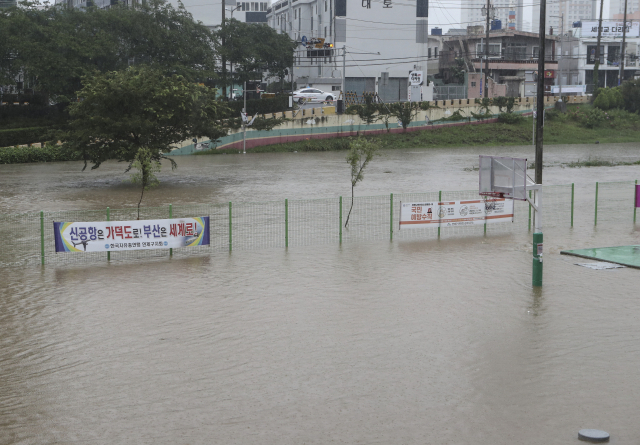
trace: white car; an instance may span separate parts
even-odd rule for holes
[[[307,102],[331,102],[335,100],[335,95],[331,93],[324,92],[320,90],[312,88],[303,88],[293,92],[293,100],[298,102],[300,104]]]

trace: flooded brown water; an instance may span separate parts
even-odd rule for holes
[[[583,221],[575,227],[545,231],[544,287],[531,288],[531,235],[525,232],[438,240],[377,242],[219,253],[204,257],[180,257],[60,267],[0,269],[0,444],[230,444],[423,443],[557,444],[578,443],[577,431],[582,428],[605,429],[616,444],[637,443],[640,376],[640,271],[629,268],[595,271],[573,265],[584,260],[559,255],[560,249],[640,243],[638,225],[597,226]],[[178,157],[179,169],[162,173],[162,185],[146,195],[144,205],[331,197],[349,194],[349,176],[343,153]],[[93,172],[79,172],[79,163],[0,166],[0,212],[117,207],[136,204],[137,190],[124,182],[123,166],[110,163]],[[360,195],[477,188],[477,172],[463,170],[477,164],[477,154],[533,157],[531,147],[387,152],[374,162],[356,193]],[[546,147],[545,183],[576,183],[576,190],[590,190],[595,181],[635,180],[640,176],[639,166],[568,169],[558,163],[593,157],[615,160],[640,158],[635,144]]]

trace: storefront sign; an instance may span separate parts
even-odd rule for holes
[[[623,21],[602,21],[602,31],[601,33],[602,37],[622,37],[623,33]],[[582,37],[598,37],[598,21],[582,21]],[[627,21],[626,37],[640,37],[640,23]]]

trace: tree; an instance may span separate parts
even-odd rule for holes
[[[286,33],[280,34],[275,30],[265,25],[249,24],[234,19],[225,20],[225,26],[219,28],[216,32],[216,50],[219,55],[224,57],[233,67],[233,72],[229,74],[230,79],[221,79],[225,85],[261,79],[263,72],[268,71],[271,76],[284,78],[293,64],[293,52],[297,43],[290,39]],[[223,36],[225,44],[221,46]]]
[[[398,119],[403,128],[405,132],[410,123],[414,120],[417,115],[418,110],[414,107],[412,103],[409,102],[405,103],[395,103],[390,105],[390,109],[392,114]]]
[[[131,168],[137,169],[137,171],[131,175],[132,182],[141,185],[141,196],[137,206],[138,212],[138,221],[140,218],[140,206],[145,191],[159,184],[159,181],[154,173],[161,171],[161,164],[158,160],[154,160],[152,151],[147,148],[140,148],[137,153],[127,172]]]
[[[16,70],[21,70],[36,89],[49,93],[56,102],[70,102],[76,99],[75,93],[82,87],[81,80],[83,76],[125,69],[129,66],[142,64],[155,66],[166,74],[178,74],[190,80],[203,82],[214,77],[216,56],[214,49],[215,37],[207,27],[194,21],[190,13],[181,5],[177,10],[163,0],[150,0],[144,4],[129,8],[119,3],[107,9],[91,7],[82,9],[58,5],[27,3],[0,13],[0,37],[6,33],[7,39],[0,39],[0,75],[5,79],[15,75]],[[10,61],[3,53],[12,55]]]
[[[137,159],[141,166],[146,162],[159,162],[163,159],[169,160],[175,169],[176,163],[165,156],[175,144],[194,137],[208,137],[215,140],[227,133],[224,120],[219,120],[227,115],[229,111],[224,104],[215,101],[215,90],[194,83],[179,75],[166,76],[159,70],[144,66],[82,78],[84,86],[79,92],[81,100],[70,106],[70,131],[62,136],[66,146],[78,153],[87,164],[93,164],[92,169],[98,168],[102,162],[112,159],[129,163],[129,169]],[[141,149],[147,150],[148,154],[139,154]]]
[[[354,191],[356,184],[364,179],[364,169],[377,153],[380,147],[379,143],[376,141],[367,139],[361,136],[350,142],[350,149],[347,155],[346,159],[350,166],[351,170],[351,184],[352,188],[351,203],[350,209],[344,226],[347,227],[354,202]]]
[[[635,80],[629,80],[622,83],[621,88],[621,92],[623,97],[624,107],[627,111],[632,112],[636,112],[640,111],[640,78]]]

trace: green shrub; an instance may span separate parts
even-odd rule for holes
[[[62,146],[51,144],[47,144],[42,147],[12,147],[0,148],[0,164],[10,164],[23,163],[44,162],[67,161],[82,160],[80,155]]]
[[[593,108],[582,115],[580,122],[581,125],[587,128],[594,128],[600,125],[608,116],[601,110],[597,108]]]
[[[274,98],[270,98],[247,100],[247,111],[248,115],[261,114],[266,114],[282,112],[289,110],[289,95],[278,95]],[[239,116],[244,106],[244,102],[242,99],[237,101],[231,101],[226,103],[231,110],[232,117]]]
[[[499,122],[507,124],[517,124],[523,121],[524,121],[524,117],[522,116],[523,115],[506,112],[508,113],[500,113],[498,116],[498,122]],[[549,111],[547,111],[546,115],[548,118],[549,112]]]
[[[53,139],[55,135],[55,131],[49,127],[34,127],[30,128],[19,128],[0,130],[0,147],[6,147],[43,142]]]
[[[607,89],[600,88],[594,101],[593,106],[602,110],[607,110],[610,108],[610,104],[609,95]]]
[[[610,105],[610,109],[618,108],[623,110],[624,106],[624,100],[621,89],[620,87],[616,87],[612,89],[612,90],[609,97]],[[611,105],[615,103],[615,106]]]
[[[634,113],[640,111],[640,79],[635,80],[629,80],[622,83],[621,88],[621,94],[623,98],[624,108],[628,111]]]

